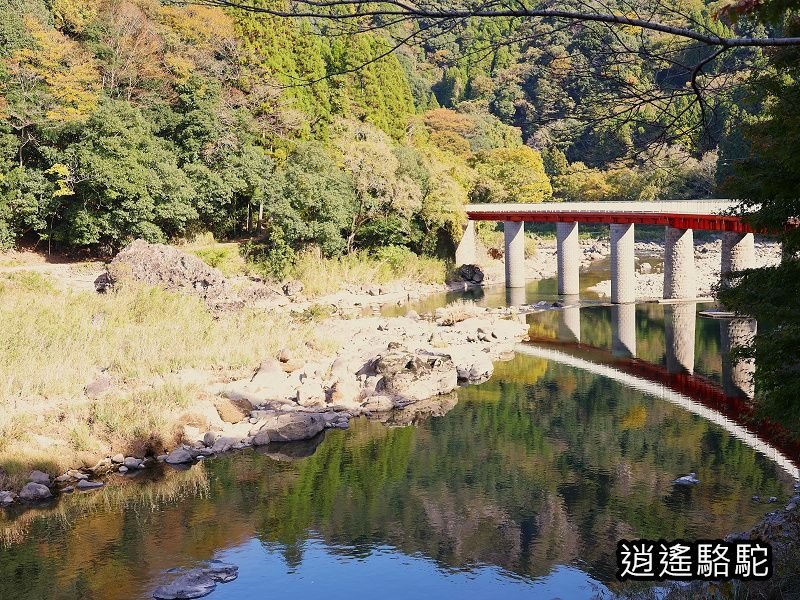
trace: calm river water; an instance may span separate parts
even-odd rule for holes
[[[529,345],[583,361],[578,365],[521,353],[510,362],[498,363],[491,381],[459,390],[457,404],[443,416],[424,419],[410,427],[390,427],[361,419],[346,431],[332,430],[307,443],[264,451],[249,450],[209,460],[186,471],[143,472],[136,478],[117,477],[103,490],[64,498],[52,509],[0,515],[0,599],[147,599],[168,569],[215,557],[239,566],[239,579],[219,586],[208,598],[216,600],[262,598],[459,598],[609,598],[622,589],[614,580],[616,541],[622,538],[717,538],[752,525],[774,505],[751,501],[752,496],[787,498],[792,486],[791,468],[750,439],[739,439],[724,420],[714,423],[697,410],[671,402],[667,388],[659,394],[584,367],[590,362],[644,377],[640,362],[655,366],[653,373],[669,372],[670,308],[648,303],[634,310],[637,362],[621,355],[611,306],[584,307],[579,314],[579,339],[557,311],[528,316],[532,334],[542,342]],[[693,372],[721,384],[725,372],[720,321],[694,317]],[[530,287],[528,301],[553,295],[552,281]],[[693,470],[701,482],[693,487],[674,486],[671,480]],[[504,290],[484,295],[482,302],[503,303]]]

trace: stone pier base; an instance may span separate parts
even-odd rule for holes
[[[565,295],[579,295],[579,271],[581,260],[578,232],[578,222],[570,223],[557,223],[557,261],[558,293]]]
[[[525,286],[525,253],[524,222],[504,221],[505,259],[505,280],[507,288],[517,288]]]
[[[693,229],[680,229],[667,226],[665,233],[664,280],[663,298],[668,299],[692,299],[697,297],[697,289],[694,256]]]
[[[636,298],[635,260],[634,245],[634,224],[611,224],[610,228],[611,248],[611,303],[626,303],[635,302]]]

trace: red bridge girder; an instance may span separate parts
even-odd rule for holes
[[[670,226],[674,228],[716,231],[728,231],[740,233],[764,233],[755,230],[736,216],[722,215],[698,215],[671,213],[639,213],[627,212],[623,213],[601,212],[556,212],[552,211],[540,212],[516,212],[511,208],[506,212],[501,213],[476,210],[467,210],[467,216],[471,220],[541,222],[546,223],[571,222],[605,224],[630,224]]]

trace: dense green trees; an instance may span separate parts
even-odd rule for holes
[[[655,46],[689,62],[706,56],[673,40],[637,35],[635,31],[583,25],[568,29],[547,20],[525,25],[513,19],[475,20],[392,54],[390,40],[410,35],[419,24],[385,24],[385,28],[357,35],[356,24],[281,18],[256,13],[199,6],[177,7],[150,0],[0,0],[0,242],[5,248],[20,240],[111,252],[138,235],[153,240],[177,239],[208,230],[221,237],[255,236],[250,250],[286,260],[312,242],[326,255],[389,244],[429,253],[449,253],[462,225],[461,205],[468,201],[611,200],[710,196],[715,188],[716,138],[722,138],[725,166],[742,147],[736,127],[746,103],[723,90],[708,102],[715,115],[707,136],[689,128],[695,108],[685,102],[688,74],[673,62],[647,59]],[[702,2],[689,2],[686,14],[722,35],[729,32]],[[664,92],[641,118],[631,118],[629,99],[646,90]],[[629,160],[632,149],[647,146],[666,132],[669,142]],[[281,9],[283,0],[258,0],[263,6]],[[621,109],[618,117],[608,117],[609,106]]]
[[[759,115],[747,115],[742,140],[747,149],[746,157],[732,163],[733,174],[723,185],[731,195],[741,199],[742,209],[756,228],[781,232],[785,260],[777,267],[747,271],[733,288],[723,291],[722,298],[726,305],[735,310],[752,315],[759,320],[759,332],[754,346],[745,352],[756,358],[756,390],[760,407],[765,413],[787,425],[796,435],[800,435],[800,404],[797,400],[800,389],[800,313],[800,257],[800,230],[785,224],[796,225],[800,219],[800,163],[797,158],[800,151],[800,49],[793,48],[773,51],[764,70],[755,75],[750,86],[753,93],[752,103],[763,107]],[[796,34],[800,29],[800,20],[787,19],[786,32]],[[777,3],[767,3],[764,7],[766,18],[774,18]]]

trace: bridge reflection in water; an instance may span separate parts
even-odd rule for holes
[[[754,391],[753,377],[755,366],[753,360],[737,357],[735,350],[749,345],[753,339],[757,325],[755,320],[742,318],[718,319],[721,366],[718,373],[696,373],[695,345],[702,336],[697,333],[697,303],[692,302],[663,305],[664,325],[664,348],[660,360],[650,347],[651,361],[637,357],[637,308],[637,304],[623,304],[606,307],[582,307],[576,298],[564,297],[565,307],[558,311],[554,337],[532,335],[531,343],[518,346],[517,350],[521,353],[550,360],[604,376],[682,407],[725,428],[728,432],[776,462],[794,478],[800,477],[800,470],[791,458],[797,455],[798,447],[782,442],[784,432],[777,424],[758,421],[754,415]],[[611,348],[581,341],[582,313],[611,310]]]

